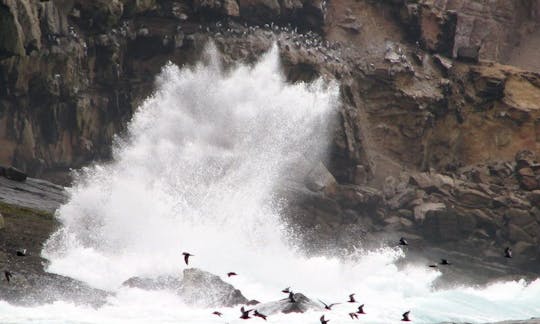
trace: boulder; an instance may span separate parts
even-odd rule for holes
[[[179,287],[181,281],[179,277],[169,276],[163,276],[155,278],[148,278],[134,277],[130,278],[122,283],[122,285],[134,288],[138,288],[146,290],[154,290],[169,289],[173,290]]]
[[[324,165],[322,162],[318,162],[313,168],[306,177],[305,182],[307,188],[313,191],[323,191],[328,194],[335,193],[337,182],[333,176]]]
[[[304,295],[300,293],[295,293],[294,295],[295,303],[292,302],[287,298],[275,301],[259,304],[255,309],[259,312],[266,315],[270,315],[280,313],[303,313],[310,310],[317,311],[322,311],[323,309],[321,304],[312,300]]]
[[[249,301],[239,290],[234,288],[231,284],[225,282],[218,276],[202,270],[194,268],[189,268],[184,270],[182,279],[179,287],[177,291],[182,297],[185,303],[189,305],[203,307],[232,307],[241,304],[245,304]]]
[[[469,207],[476,208],[481,208],[490,207],[492,203],[492,198],[485,194],[477,190],[472,189],[468,188],[458,188],[455,195],[459,204]]]
[[[534,164],[535,164],[536,160],[536,155],[532,152],[528,150],[522,150],[518,152],[515,154],[516,170],[518,170],[525,167],[529,167]]]
[[[442,211],[446,209],[446,205],[443,203],[435,203],[429,202],[427,203],[423,203],[419,205],[414,208],[414,217],[416,221],[418,221],[423,222],[426,217],[426,214],[429,212],[438,211]]]
[[[22,182],[26,180],[27,176],[24,172],[16,168],[11,166],[11,167],[6,168],[4,172],[4,176],[9,179],[15,181]]]

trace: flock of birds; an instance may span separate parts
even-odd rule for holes
[[[238,318],[246,320],[251,318],[250,314],[251,312],[253,317],[258,317],[267,320],[267,316],[254,309],[246,309],[243,305],[240,309],[241,316]],[[359,319],[359,315],[366,314],[364,310],[364,304],[360,304],[355,312],[347,313],[351,319]],[[297,301],[293,293],[288,286],[280,292],[288,294],[287,300],[291,303],[296,303]],[[441,259],[440,264],[430,264],[429,267],[436,268],[440,265],[444,266],[448,266],[452,264],[446,259]],[[325,310],[331,311],[332,307],[342,303],[334,303],[328,304],[320,300],[318,301],[323,305]],[[410,322],[410,309],[401,315],[402,316],[401,321],[406,322]],[[182,252],[186,265],[189,265],[189,258],[195,255],[188,252]],[[510,247],[506,247],[504,251],[504,257],[508,258],[512,258],[512,251]],[[409,244],[405,238],[401,237],[399,241],[399,246],[408,246]],[[357,303],[355,297],[355,293],[351,293],[347,302],[350,303]],[[327,324],[330,320],[325,318],[325,314],[319,318],[321,324]],[[211,314],[220,317],[224,314],[218,311],[215,311]],[[236,276],[237,272],[227,272],[228,277]]]
[[[267,315],[261,313],[255,309],[246,309],[243,305],[240,309],[241,314],[240,319],[250,319],[250,313],[254,317],[258,317],[264,320],[267,320]],[[359,319],[359,315],[366,314],[364,310],[364,304],[360,304],[355,312],[347,313],[351,319]],[[288,294],[287,300],[291,303],[296,303],[297,301],[293,293],[288,286],[280,292]],[[428,267],[435,268],[439,265],[447,266],[452,264],[446,259],[441,259],[440,264],[430,264]],[[320,300],[318,301],[323,305],[325,310],[332,310],[332,307],[342,303],[334,303],[328,304]],[[9,283],[14,274],[10,271],[5,269],[4,274],[5,280]],[[411,321],[410,316],[410,311],[406,311],[402,315],[401,321],[407,322]],[[189,265],[189,258],[195,255],[188,252],[183,252],[184,261],[186,265]],[[504,257],[508,258],[512,258],[512,251],[510,247],[506,247],[504,251]],[[23,257],[27,255],[26,249],[16,250],[16,256]],[[399,246],[408,246],[409,244],[405,238],[401,237],[399,241]],[[351,293],[347,302],[350,303],[356,303],[355,294]],[[330,320],[325,318],[325,314],[319,318],[321,324],[327,324]],[[211,314],[221,317],[223,315],[220,311],[215,311]],[[227,275],[229,278],[238,274],[235,272],[228,272]]]

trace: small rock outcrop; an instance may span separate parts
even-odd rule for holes
[[[220,277],[199,269],[193,268],[189,268],[184,270],[182,279],[177,290],[178,294],[182,297],[185,303],[192,305],[203,307],[231,307],[242,304],[246,304],[248,300],[239,290],[234,288],[231,284],[224,282]]]
[[[263,303],[256,305],[255,309],[259,312],[266,315],[271,315],[279,313],[303,313],[307,311],[320,311],[324,309],[321,304],[317,302],[312,300],[304,295],[300,293],[295,293],[294,298],[295,302],[292,302],[287,298],[276,301],[269,302]]]

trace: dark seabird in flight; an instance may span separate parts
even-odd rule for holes
[[[355,303],[356,301],[354,297],[355,293],[353,293],[349,295],[349,299],[348,302],[351,303]]]
[[[189,257],[193,256],[195,256],[187,252],[183,252],[182,255],[183,253],[185,263],[187,264],[185,265],[188,265],[189,259]]]
[[[320,300],[319,300],[324,306],[326,310],[331,310],[332,307],[340,303],[333,303],[329,305]]]
[[[220,317],[222,316],[222,313],[218,311],[214,311],[212,314],[217,316]]]
[[[294,297],[294,294],[291,290],[289,293],[288,300],[289,298],[289,302],[295,303],[296,301]]]
[[[399,241],[399,245],[407,246],[408,244],[407,240],[405,238],[401,237]]]
[[[240,310],[242,314],[240,317],[242,319],[247,319],[251,318],[249,316],[249,312],[253,311],[251,310],[244,310],[246,309],[242,306]]]
[[[288,287],[284,289],[280,292],[288,294],[292,291],[290,291],[290,287]]]
[[[21,249],[23,250],[17,250],[16,253],[17,256],[26,256],[26,252],[27,250],[25,249]]]
[[[349,313],[349,315],[351,318],[352,319],[358,319],[359,318],[357,314],[355,313]]]
[[[435,268],[439,267],[435,264],[430,264],[432,265],[428,265],[428,267]]]
[[[355,313],[360,314],[366,314],[363,309],[364,305],[363,303],[362,306],[361,304],[358,308],[358,311]]]
[[[325,320],[325,316],[323,314],[320,318],[320,323],[322,324],[326,324],[331,320]]]
[[[512,249],[510,247],[506,247],[505,251],[504,251],[505,253],[505,257],[508,258],[512,258]]]
[[[449,263],[447,259],[441,259],[441,260],[440,264],[443,265],[451,265],[451,263]]]
[[[228,277],[235,276],[238,274],[234,272],[231,272],[227,273],[227,275]]]
[[[410,311],[408,311],[402,314],[402,318],[401,321],[412,321],[409,319],[409,315]]]
[[[253,315],[256,317],[259,317],[265,320],[266,321],[267,316],[258,312],[259,311],[255,310]]]
[[[10,271],[6,270],[5,269],[4,274],[6,279],[9,284],[10,280],[13,275]]]

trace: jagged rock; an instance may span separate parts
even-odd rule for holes
[[[505,216],[509,223],[513,224],[522,228],[527,225],[533,222],[536,222],[535,218],[530,214],[528,210],[523,210],[515,208],[511,208],[506,211]]]
[[[246,304],[249,300],[243,296],[240,290],[236,289],[231,285],[223,281],[220,277],[196,268],[189,268],[184,270],[180,286],[177,291],[182,297],[185,303],[192,305],[203,307],[232,307],[241,304]]]
[[[492,202],[492,198],[485,194],[477,190],[466,188],[458,188],[455,195],[458,200],[457,202],[461,205],[463,205],[474,208],[487,207],[491,206]]]
[[[509,239],[514,242],[517,242],[522,241],[528,243],[535,243],[534,239],[526,232],[522,229],[514,224],[510,224],[508,227],[509,231]]]
[[[143,289],[148,290],[153,290],[164,289],[175,290],[180,287],[181,279],[180,277],[168,276],[163,276],[156,278],[148,278],[134,277],[130,278],[122,283],[122,285],[130,287]]]
[[[255,309],[261,313],[266,315],[270,315],[280,313],[303,313],[311,310],[316,311],[320,311],[324,309],[321,304],[310,299],[304,295],[300,293],[295,293],[294,298],[296,302],[293,303],[287,298],[276,301],[265,303],[259,304]]]
[[[387,202],[388,206],[392,209],[398,209],[406,207],[415,199],[417,198],[416,192],[415,190],[411,188],[407,188],[407,189],[399,193],[393,197]]]

